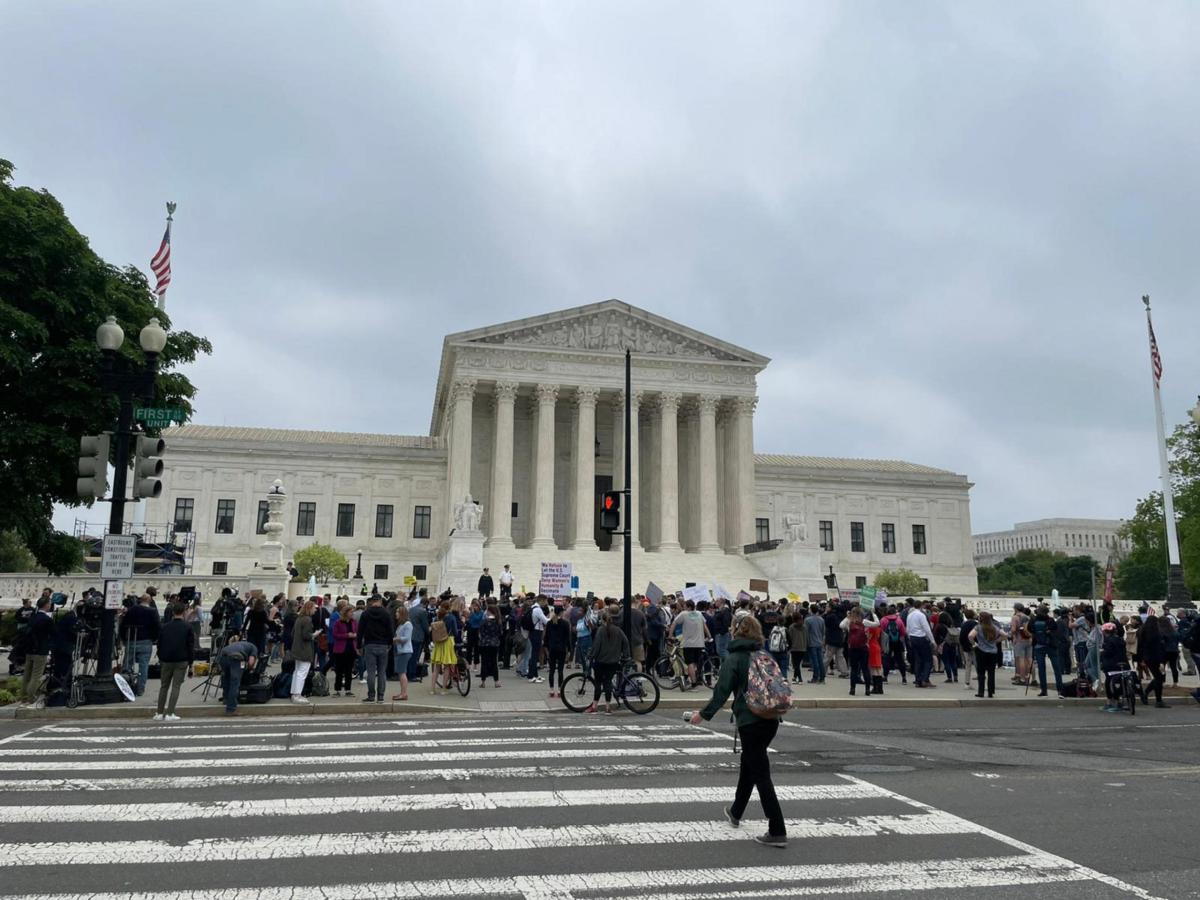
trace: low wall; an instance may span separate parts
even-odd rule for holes
[[[277,593],[286,592],[288,587],[286,575],[277,578],[249,576],[240,577],[187,575],[145,576],[140,575],[125,581],[124,587],[126,594],[141,594],[147,587],[156,586],[161,594],[177,593],[183,586],[194,586],[201,594],[206,607],[218,596],[223,588],[230,587],[244,594],[251,589],[261,589],[270,597]],[[103,589],[103,580],[94,574],[55,576],[31,573],[0,574],[0,608],[18,607],[22,598],[36,599],[46,587],[71,597],[78,597],[89,588]]]

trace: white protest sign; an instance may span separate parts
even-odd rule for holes
[[[645,597],[652,602],[657,604],[663,599],[663,593],[662,589],[652,582],[649,582],[645,592]]]
[[[105,580],[124,580],[133,577],[134,559],[137,543],[137,537],[133,535],[110,534],[103,536],[101,572],[101,578]]]
[[[105,584],[105,609],[116,610],[121,608],[124,594],[123,587],[123,581],[110,581]]]
[[[572,564],[568,562],[542,562],[538,593],[550,597],[560,597],[568,595],[572,574]]]
[[[695,603],[706,602],[710,600],[710,596],[707,587],[703,585],[695,585],[683,588],[683,595],[685,600],[689,600]]]
[[[713,586],[712,590],[715,597],[723,599],[732,603],[733,598],[725,588],[719,584]]]

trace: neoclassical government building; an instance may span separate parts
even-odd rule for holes
[[[909,462],[755,453],[756,379],[768,358],[614,299],[445,337],[427,435],[370,434],[191,425],[170,429],[163,495],[147,504],[146,523],[173,522],[178,532],[194,534],[194,574],[249,575],[262,563],[264,538],[270,534],[268,493],[278,479],[287,498],[275,501],[285,556],[315,541],[332,544],[349,556],[352,574],[361,551],[364,581],[398,589],[409,575],[432,587],[472,590],[479,566],[512,565],[519,585],[535,588],[542,563],[570,563],[582,592],[616,593],[621,583],[621,538],[599,530],[598,495],[623,486],[624,404],[631,406],[632,532],[636,589],[652,580],[670,591],[690,582],[744,589],[752,577],[771,581],[772,593],[825,589],[820,577],[832,568],[842,588],[867,582],[882,569],[911,568],[938,594],[976,593],[967,477]],[[632,395],[624,393],[624,349],[632,350]]]

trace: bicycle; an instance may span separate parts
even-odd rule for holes
[[[465,697],[469,694],[471,687],[471,674],[470,667],[462,656],[459,656],[456,665],[450,669],[450,681],[461,696]],[[450,684],[437,684],[439,688],[449,689]]]
[[[660,656],[655,665],[655,677],[664,687],[671,688],[679,687],[682,693],[701,684],[709,688],[713,686],[719,666],[719,657],[711,656],[705,652],[697,666],[697,681],[689,686],[687,674],[687,665],[681,645],[676,641],[672,641],[666,654]]]
[[[1110,679],[1116,678],[1119,682],[1117,694],[1117,700],[1118,708],[1123,710],[1127,709],[1131,715],[1135,715],[1137,699],[1141,690],[1140,680],[1135,671],[1129,669],[1106,673],[1106,677]]]
[[[634,669],[631,661],[625,665],[617,676],[613,691],[615,698],[634,714],[643,715],[650,713],[657,707],[660,697],[659,686],[655,679]],[[589,673],[577,672],[565,678],[561,686],[560,697],[564,705],[573,712],[582,713],[591,705],[595,691],[595,682]]]

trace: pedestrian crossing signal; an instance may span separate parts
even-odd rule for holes
[[[620,530],[620,517],[621,491],[607,491],[602,495],[600,515],[600,524],[602,529],[610,533]]]

